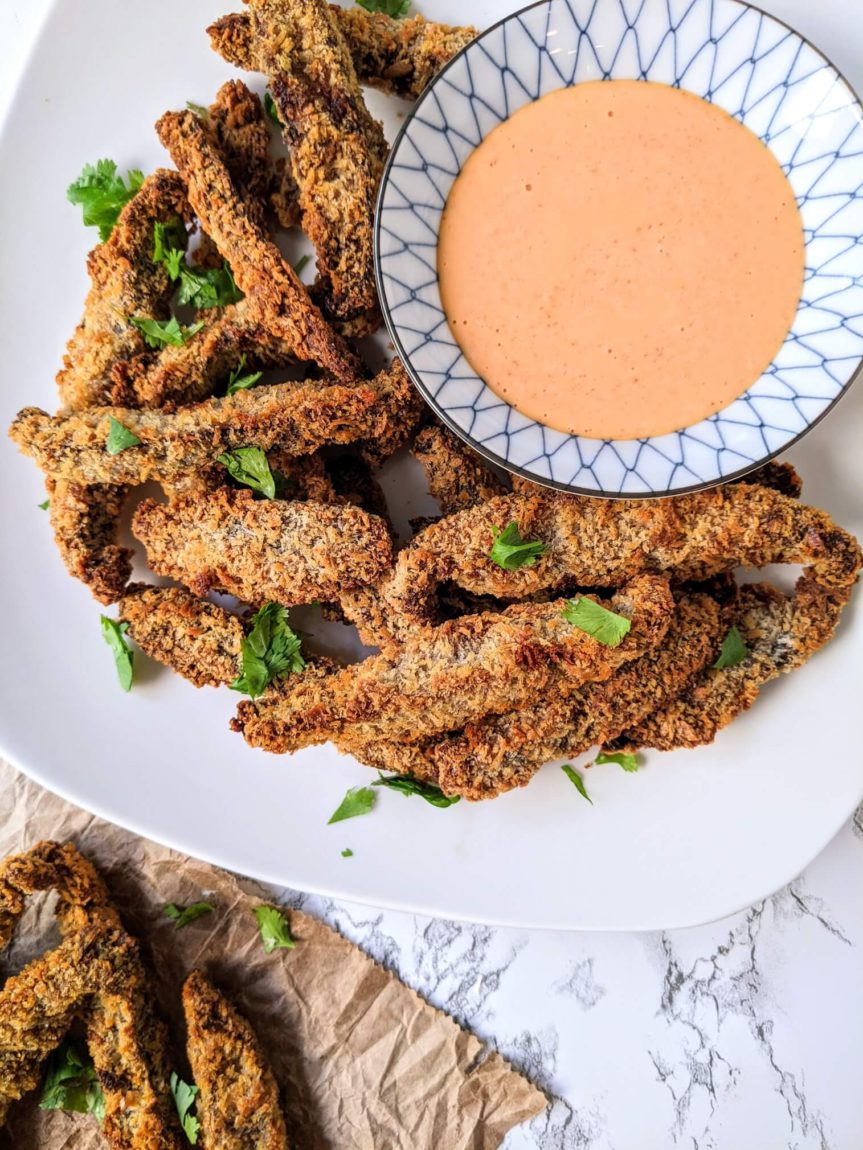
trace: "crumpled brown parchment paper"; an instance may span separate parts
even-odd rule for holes
[[[288,912],[297,948],[264,954],[252,908],[270,900],[258,885],[157,845],[92,816],[48,792],[4,763],[0,763],[0,857],[21,851],[41,839],[73,840],[104,874],[129,929],[143,942],[156,974],[160,1007],[173,1026],[178,1068],[186,1069],[180,999],[181,981],[191,969],[201,966],[232,996],[254,1026],[282,1086],[292,1145],[302,1150],[330,1147],[340,1150],[494,1150],[510,1128],[544,1110],[545,1096],[501,1058],[323,922],[297,911]],[[0,1145],[20,1150],[105,1150],[96,1122],[91,1116],[39,1111],[32,1101],[18,1105],[0,1139]],[[48,898],[27,912],[12,945],[1,958],[5,975],[57,941]],[[162,910],[167,902],[186,904],[203,899],[216,903],[217,911],[178,931]]]

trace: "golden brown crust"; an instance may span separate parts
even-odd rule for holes
[[[167,505],[144,500],[135,512],[133,531],[146,547],[149,567],[158,574],[176,578],[201,596],[211,589],[221,589],[248,603],[278,602],[288,606],[321,601],[335,601],[344,591],[374,582],[393,561],[387,523],[351,506],[253,499],[252,492],[223,489],[209,495],[182,497]]]
[[[260,98],[239,79],[222,84],[209,108],[205,125],[253,222],[260,228],[265,228],[267,204],[274,173],[269,150],[270,135]]]
[[[230,684],[242,673],[241,645],[246,632],[242,620],[228,611],[181,588],[152,587],[138,584],[130,587],[120,603],[119,618],[129,624],[128,634],[150,657],[170,667],[197,687]]]
[[[348,49],[328,5],[322,0],[250,0],[249,8],[255,45],[254,54],[267,78],[282,121],[293,176],[298,189],[303,228],[315,247],[324,312],[340,325],[350,325],[351,334],[359,336],[375,329],[380,322],[374,276],[373,225],[376,197],[388,148],[380,125],[368,114]]]
[[[147,178],[133,199],[124,207],[108,240],[95,248],[88,257],[88,269],[92,283],[85,305],[83,317],[66,349],[63,368],[57,376],[62,405],[68,410],[76,411],[108,401],[111,393],[111,370],[116,363],[144,352],[145,346],[140,331],[125,320],[129,315],[166,320],[173,287],[163,266],[152,261],[155,222],[166,222],[178,216],[186,218],[189,213],[183,182],[176,172],[160,169]]]
[[[341,381],[354,381],[363,375],[360,363],[341,338],[329,328],[320,312],[311,301],[304,286],[278,249],[249,215],[218,152],[198,118],[192,112],[176,113],[164,114],[157,124],[158,134],[187,183],[189,200],[203,227],[230,265],[236,281],[260,321],[272,334],[284,340],[298,358],[314,362]]]
[[[585,586],[618,586],[639,572],[673,570],[677,581],[704,579],[739,565],[760,567],[772,563],[803,563],[824,586],[842,587],[854,583],[862,561],[858,541],[835,525],[827,514],[767,488],[737,484],[672,499],[645,501],[587,499],[545,491],[512,493],[427,526],[399,556],[394,574],[380,590],[389,610],[390,628],[396,637],[415,626],[431,624],[436,618],[435,589],[447,579],[471,592],[505,598],[523,598],[568,579]],[[524,538],[547,543],[549,550],[534,566],[506,572],[489,558],[494,529],[501,530],[515,520]]]
[[[432,497],[439,503],[443,515],[449,515],[506,493],[507,487],[476,453],[472,451],[450,431],[442,426],[433,425],[423,429],[414,440],[411,450],[424,469]]]
[[[52,417],[34,407],[21,411],[9,431],[13,439],[47,474],[85,484],[108,483],[140,484],[150,479],[168,482],[206,467],[223,452],[254,444],[266,451],[277,445],[286,455],[308,455],[324,445],[388,439],[401,420],[405,393],[412,390],[398,361],[369,383],[349,386],[323,380],[262,386],[173,411],[98,407],[69,416]],[[141,440],[140,444],[113,455],[105,447],[112,417]]]
[[[459,795],[470,800],[490,799],[516,787],[525,786],[544,763],[566,756],[573,757],[616,736],[624,726],[636,722],[676,695],[716,654],[725,628],[718,605],[707,595],[696,593],[681,596],[664,641],[634,661],[621,666],[607,681],[590,683],[568,697],[552,694],[521,710],[477,720],[460,731],[412,744],[378,741],[340,740],[339,747],[369,766],[421,778],[440,786],[447,795]]]
[[[382,13],[370,14],[359,8],[345,8],[331,4],[331,12],[344,38],[360,81],[407,99],[416,99],[443,66],[478,35],[476,28],[451,26],[431,22],[419,15],[404,19],[394,19]],[[235,13],[221,18],[207,29],[213,49],[229,62],[249,71],[261,70],[256,58],[251,19],[246,13]]]
[[[499,615],[472,616],[452,621],[408,642],[392,660],[381,654],[318,679],[296,676],[259,700],[241,703],[234,729],[241,730],[249,744],[276,752],[289,752],[348,733],[353,740],[383,738],[408,741],[459,728],[483,715],[498,714],[530,705],[551,689],[568,695],[586,681],[607,679],[618,667],[659,643],[669,627],[673,604],[666,579],[643,575],[612,599],[612,609],[632,619],[631,631],[616,648],[603,645],[568,622],[561,613],[565,603],[516,605]]]
[[[117,523],[128,493],[126,486],[109,484],[89,486],[49,477],[45,482],[49,501],[49,514],[56,544],[69,573],[87,585],[97,600],[106,605],[116,602],[120,597],[130,577],[133,553],[130,549],[119,546],[116,541]]]
[[[182,997],[188,1035],[187,1052],[194,1080],[200,1091],[196,1101],[203,1150],[288,1150],[289,1145],[284,1119],[280,1109],[278,1087],[250,1025],[200,971],[194,971],[185,981]]]
[[[703,745],[712,742],[717,733],[753,704],[765,683],[802,665],[832,637],[841,614],[850,597],[852,586],[826,590],[806,575],[799,580],[792,596],[785,596],[768,584],[749,584],[741,587],[726,621],[737,626],[749,650],[740,664],[720,669],[706,668],[675,700],[622,733],[615,743],[616,748],[636,749],[646,747],[662,750]]]

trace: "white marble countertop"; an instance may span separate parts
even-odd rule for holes
[[[859,1150],[863,1143],[863,1094],[858,1083],[863,1054],[863,808],[800,878],[771,898],[731,918],[696,929],[657,934],[585,934],[494,929],[386,912],[285,891],[287,900],[325,918],[432,1001],[487,1040],[548,1092],[554,1102],[548,1113],[509,1135],[506,1150],[652,1150],[679,1145],[690,1150]],[[49,0],[5,0],[0,7],[0,118],[4,113]],[[817,764],[813,764],[813,794],[817,794]]]

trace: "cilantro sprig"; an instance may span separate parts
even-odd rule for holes
[[[190,1144],[197,1145],[200,1129],[199,1119],[191,1112],[199,1092],[199,1088],[192,1084],[186,1084],[175,1072],[170,1075],[170,1087],[182,1128]]]
[[[233,479],[270,499],[276,499],[276,479],[270,468],[265,452],[257,447],[245,447],[217,455],[218,461],[224,465]]]
[[[563,617],[571,624],[597,640],[603,646],[618,647],[631,628],[631,620],[616,613],[589,599],[582,597],[575,600],[570,600],[562,613]]]
[[[365,815],[371,812],[376,802],[376,793],[369,787],[354,787],[347,791],[342,801],[328,821],[328,826],[348,819]]]
[[[612,764],[618,765],[625,771],[631,773],[638,772],[640,765],[637,754],[622,752],[613,752],[615,753],[601,751],[597,756],[595,760],[595,765]]]
[[[287,919],[281,911],[274,907],[266,905],[262,905],[254,908],[254,914],[257,921],[265,953],[269,954],[278,949],[292,949],[297,945],[290,932],[290,927]]]
[[[516,570],[526,566],[533,566],[548,550],[547,544],[537,541],[527,541],[522,538],[517,522],[512,521],[501,531],[493,529],[494,541],[488,556],[492,561],[505,570]]]
[[[181,325],[175,316],[167,320],[160,320],[144,317],[129,317],[129,322],[140,330],[146,344],[152,348],[159,349],[169,346],[182,346],[194,335],[203,328],[204,324],[202,320],[187,326]]]
[[[117,165],[113,160],[101,159],[94,165],[86,164],[80,175],[66,190],[67,199],[76,206],[81,206],[84,226],[97,226],[102,243],[108,239],[123,207],[138,192],[144,181],[143,173],[139,169],[128,170],[125,180],[117,174]]]
[[[722,642],[720,654],[713,666],[717,670],[736,666],[744,660],[749,653],[748,648],[738,628],[732,625]]]
[[[371,785],[377,787],[382,786],[400,793],[406,796],[419,796],[431,805],[438,808],[447,808],[460,801],[460,796],[448,796],[438,787],[409,776],[385,776],[379,773],[379,778]]]
[[[301,652],[301,639],[289,626],[287,609],[276,603],[268,603],[253,616],[251,630],[241,644],[242,674],[230,685],[232,689],[247,694],[254,698],[260,696],[272,681],[289,673],[303,671],[306,664]]]
[[[127,622],[119,622],[104,615],[100,615],[102,637],[111,649],[114,657],[118,678],[122,689],[127,692],[131,690],[134,675],[133,660],[133,652],[128,646],[124,637],[129,625]]]
[[[237,286],[227,260],[216,268],[194,268],[186,262],[185,256],[187,236],[181,220],[176,219],[165,223],[157,222],[154,226],[154,238],[153,259],[155,263],[163,263],[172,281],[179,281],[178,304],[186,304],[200,310],[226,306],[243,298],[243,294]]]
[[[92,1062],[79,1046],[70,1040],[65,1040],[54,1052],[49,1059],[39,1104],[41,1109],[54,1109],[93,1114],[101,1123],[105,1116],[105,1098]]]
[[[574,768],[567,764],[563,764],[561,768],[583,798],[593,805],[593,801],[588,794],[583,778]]]
[[[109,423],[109,430],[106,439],[106,450],[109,455],[116,455],[127,449],[141,444],[141,439],[112,416]]]
[[[205,901],[200,901],[183,907],[175,903],[169,903],[164,906],[164,914],[174,921],[175,928],[179,930],[184,928],[204,915],[214,912],[215,908],[213,904]]]
[[[226,393],[229,397],[238,391],[255,387],[263,375],[261,371],[243,374],[247,357],[243,352],[235,369],[230,372]]]

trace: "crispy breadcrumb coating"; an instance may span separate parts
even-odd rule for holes
[[[810,566],[813,577],[825,586],[842,587],[854,583],[861,564],[861,548],[852,536],[835,525],[827,514],[765,487],[735,484],[694,494],[652,501],[607,500],[569,496],[550,491],[518,492],[492,500],[426,527],[399,556],[394,574],[382,589],[391,630],[396,637],[416,626],[432,623],[436,616],[435,592],[439,583],[449,580],[468,591],[504,598],[524,598],[567,579],[586,586],[616,586],[643,571],[673,571],[677,581],[704,579],[739,565],[758,567],[773,563],[801,563]],[[489,558],[494,529],[503,530],[510,521],[517,522],[523,539],[543,541],[549,549],[533,566],[507,572]]]
[[[445,793],[473,800],[489,799],[528,782],[544,763],[566,756],[573,757],[611,738],[625,726],[654,711],[672,697],[716,655],[725,628],[719,608],[708,594],[682,594],[664,641],[637,659],[622,666],[606,681],[590,683],[567,698],[555,692],[526,708],[470,722],[463,730],[411,744],[383,740],[362,742],[351,738],[340,740],[338,746],[374,768],[412,775],[440,786]]]
[[[408,99],[416,99],[443,66],[478,35],[477,29],[470,27],[454,27],[431,22],[419,15],[398,20],[381,13],[371,14],[357,7],[349,8],[331,5],[331,12],[344,38],[360,82]],[[213,49],[229,62],[247,71],[260,71],[250,16],[244,12],[223,16],[207,29]]]
[[[414,440],[411,450],[424,469],[432,497],[439,503],[443,515],[449,515],[487,501],[506,492],[506,486],[475,452],[471,450],[449,430],[441,426],[432,425],[423,429]]]
[[[200,1091],[196,1103],[203,1150],[288,1150],[289,1146],[285,1122],[280,1108],[278,1086],[250,1025],[200,971],[195,971],[186,978],[182,996],[188,1036],[187,1053],[194,1080]]]
[[[669,626],[674,604],[665,578],[642,575],[611,599],[611,609],[632,619],[631,630],[617,647],[605,646],[568,622],[562,613],[566,602],[518,605],[498,615],[471,616],[451,621],[406,643],[396,657],[375,656],[318,680],[301,675],[285,681],[259,700],[241,703],[233,729],[241,730],[248,743],[275,752],[289,752],[350,733],[351,738],[410,740],[455,729],[484,715],[504,713],[534,703],[550,690],[569,695],[586,681],[607,679],[617,668],[660,642]]]
[[[624,732],[614,746],[635,749],[647,747],[663,750],[699,746],[712,742],[716,734],[756,701],[762,687],[774,678],[800,667],[831,638],[853,589],[849,586],[826,590],[809,577],[802,576],[791,596],[786,596],[768,584],[749,584],[741,587],[728,619],[738,628],[748,648],[747,656],[737,665],[720,669],[706,668],[675,700]]]
[[[260,98],[239,79],[222,84],[209,108],[205,125],[252,220],[259,228],[265,228],[267,205],[274,174],[273,165],[270,155],[270,135],[264,110]]]
[[[57,546],[69,573],[87,585],[96,599],[106,605],[116,602],[122,594],[131,574],[133,551],[117,545],[117,523],[128,493],[127,486],[110,484],[84,486],[72,481],[57,480],[48,476],[45,485],[49,500],[49,515]]]
[[[136,584],[129,587],[119,606],[119,618],[129,624],[128,635],[152,658],[170,667],[197,687],[229,684],[242,673],[241,645],[246,630],[241,619],[223,608],[196,596],[183,588],[167,588]]]
[[[255,44],[255,56],[266,76],[281,119],[292,172],[298,190],[303,229],[315,247],[324,313],[358,337],[378,328],[380,320],[374,276],[373,225],[376,199],[387,151],[382,128],[368,113],[344,38],[325,0],[249,0],[249,11]]]
[[[285,455],[308,455],[324,445],[388,438],[400,418],[405,394],[413,391],[398,360],[370,382],[349,386],[325,380],[262,386],[173,411],[97,408],[69,416],[51,417],[36,407],[21,411],[9,431],[14,441],[48,474],[86,484],[115,483],[139,484],[151,479],[168,482],[206,467],[221,453],[254,444],[266,451],[277,445]],[[107,452],[107,439],[112,418],[142,441],[114,455]]]
[[[248,603],[278,602],[287,606],[335,600],[346,590],[376,581],[392,562],[392,550],[387,523],[351,506],[254,499],[251,491],[224,488],[209,495],[181,497],[168,505],[145,500],[136,509],[132,532],[146,547],[149,567],[158,574],[173,577],[201,596],[213,588],[225,591]]]
[[[354,381],[362,376],[363,370],[356,356],[328,325],[296,274],[277,248],[250,216],[232,181],[225,165],[202,124],[192,112],[164,114],[157,124],[157,132],[187,184],[189,200],[203,227],[230,265],[237,284],[265,327],[291,347],[298,358],[314,362],[341,381]]]

